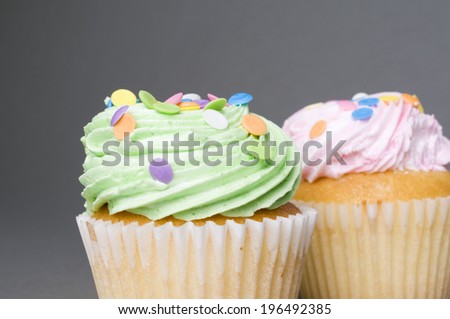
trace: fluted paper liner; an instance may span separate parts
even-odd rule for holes
[[[302,268],[314,227],[316,212],[310,208],[302,206],[302,214],[298,214],[274,219],[265,218],[261,222],[249,219],[242,225],[229,219],[223,226],[210,221],[201,227],[189,222],[177,227],[170,223],[159,226],[149,223],[140,226],[136,223],[127,224],[106,222],[92,218],[86,214],[78,215],[77,221],[93,274],[99,297],[104,298],[296,298],[299,293]]]
[[[430,199],[355,205],[347,204],[305,203],[318,211],[316,226],[306,264],[302,287],[302,297],[307,298],[450,298],[450,197]]]

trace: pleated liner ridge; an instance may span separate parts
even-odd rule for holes
[[[401,202],[355,205],[339,205],[319,203],[306,203],[318,211],[317,221],[306,266],[302,288],[302,296],[306,298],[450,298],[450,197],[432,199],[416,200]]]
[[[314,210],[302,206],[302,214],[298,214],[274,219],[266,218],[261,222],[248,219],[243,225],[229,220],[222,226],[209,221],[201,227],[189,222],[177,227],[170,222],[156,228],[152,222],[142,225],[105,222],[93,219],[86,214],[78,215],[77,221],[91,267],[99,298],[298,298],[302,269],[314,227],[316,215]]]

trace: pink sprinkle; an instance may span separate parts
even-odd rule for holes
[[[212,94],[208,93],[207,96],[210,101],[212,101],[218,99],[218,97]]]
[[[181,102],[181,101],[183,94],[184,93],[181,92],[177,93],[170,97],[166,100],[165,101],[166,103],[175,104],[175,105]]]
[[[351,101],[346,100],[342,100],[340,101],[336,101],[336,102],[339,106],[341,110],[346,111],[352,111],[356,109],[357,107],[357,105]]]

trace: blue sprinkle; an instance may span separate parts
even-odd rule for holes
[[[228,103],[231,104],[245,106],[251,101],[253,100],[253,96],[250,94],[242,92],[234,94],[228,99]]]
[[[110,97],[106,97],[104,100],[104,102],[107,108],[111,107],[113,106],[112,101]]]
[[[141,103],[141,100],[138,98],[136,98],[136,103]]]
[[[373,107],[378,105],[379,101],[379,99],[375,97],[371,98],[365,98],[358,101],[358,104],[361,106],[371,106]]]
[[[192,99],[186,98],[184,99],[182,99],[181,102],[192,102]]]
[[[367,120],[371,118],[373,114],[373,110],[370,108],[365,107],[357,109],[351,113],[353,114],[352,115],[353,119],[358,120]]]

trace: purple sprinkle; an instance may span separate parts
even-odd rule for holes
[[[125,105],[125,106],[120,107],[114,114],[111,119],[110,125],[113,126],[117,125],[116,124],[122,117],[126,112],[128,110],[129,106]]]
[[[199,103],[200,108],[204,108],[210,101],[205,99],[202,99],[198,100],[194,100],[193,102],[197,103],[198,105]]]
[[[161,182],[165,184],[169,184],[172,180],[174,175],[173,176],[173,171],[170,165],[165,159],[161,158],[157,158],[153,159],[149,167],[149,171],[152,177],[156,180]]]

